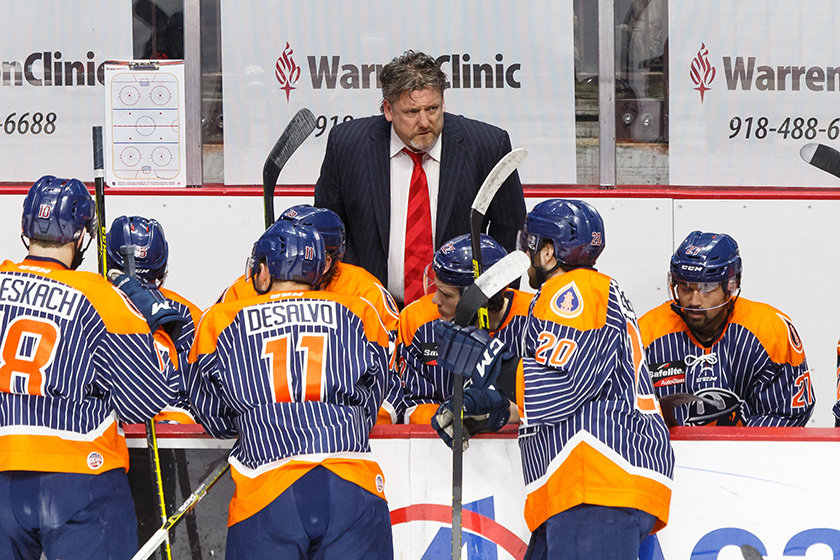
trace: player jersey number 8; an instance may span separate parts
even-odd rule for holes
[[[7,393],[26,394],[37,396],[43,396],[46,385],[46,370],[53,362],[60,337],[60,331],[57,324],[47,319],[22,316],[11,321],[0,345],[0,391]]]
[[[289,402],[318,401],[322,399],[325,368],[325,353],[327,349],[327,336],[322,333],[308,333],[302,332],[283,335],[263,340],[262,357],[268,359],[271,372],[271,384],[275,402]],[[295,383],[296,364],[302,364],[299,383]]]

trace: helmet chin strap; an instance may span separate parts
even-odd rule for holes
[[[553,273],[563,265],[557,258],[555,266],[548,270],[544,269],[537,262],[538,254],[535,254],[530,256],[531,260],[531,264],[535,271],[535,279],[540,286],[544,284],[552,273]]]

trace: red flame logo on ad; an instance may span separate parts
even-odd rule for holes
[[[287,42],[282,54],[277,60],[275,66],[275,76],[279,84],[281,89],[285,91],[288,103],[291,90],[295,89],[294,85],[300,79],[301,69],[295,62],[292,56],[294,52],[288,42]]]
[[[714,81],[716,74],[716,70],[710,63],[708,58],[709,52],[704,43],[701,43],[700,49],[692,61],[690,67],[690,76],[693,82],[697,87],[693,88],[700,92],[701,102],[703,102],[705,92],[710,89],[709,85]]]

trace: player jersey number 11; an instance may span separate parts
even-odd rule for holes
[[[321,333],[292,333],[264,340],[261,357],[268,358],[271,374],[271,383],[275,402],[290,402],[317,401],[322,399],[325,368],[326,335]]]

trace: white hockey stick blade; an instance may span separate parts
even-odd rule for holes
[[[467,326],[479,309],[491,297],[519,278],[530,266],[530,258],[522,251],[513,251],[504,257],[486,271],[470,286],[464,291],[456,308],[454,322],[461,326]]]
[[[800,150],[800,155],[804,161],[814,166],[835,176],[840,177],[840,152],[824,144],[814,143],[807,143]]]
[[[523,148],[516,148],[501,158],[486,177],[478,191],[471,206],[472,210],[484,215],[486,212],[496,193],[504,182],[522,162],[527,155],[527,151]]]

